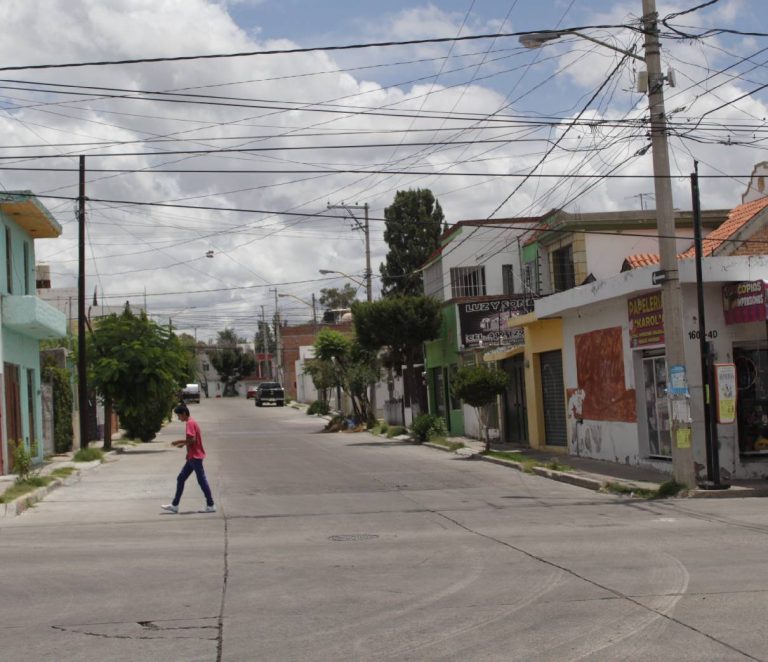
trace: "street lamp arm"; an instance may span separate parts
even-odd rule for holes
[[[614,51],[633,58],[638,61],[645,62],[645,58],[639,55],[632,50],[622,49],[575,30],[568,30],[558,31],[555,30],[551,31],[544,31],[525,34],[519,37],[520,44],[526,48],[539,48],[549,41],[553,41],[568,35],[574,35]]]
[[[286,293],[278,293],[278,297],[280,298],[289,297],[294,299],[310,307],[314,307],[312,303],[304,300],[292,294]]]
[[[319,273],[324,275],[333,274],[337,274],[347,278],[355,283],[361,287],[366,287],[366,283],[362,281],[343,272],[335,270],[320,269]]]

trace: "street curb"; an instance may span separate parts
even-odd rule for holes
[[[59,478],[55,478],[50,484],[23,495],[8,503],[4,503],[0,504],[0,518],[11,517],[18,516],[39,502],[52,491],[64,485],[74,482],[73,478],[80,479],[80,471],[78,469],[65,479]]]
[[[88,462],[77,463],[72,474],[62,478],[55,476],[50,484],[38,488],[7,503],[0,503],[0,519],[18,516],[41,501],[51,492],[61,487],[73,484],[81,480],[83,472],[100,466],[110,458],[117,456],[121,453],[115,449],[104,454],[104,461],[95,460]],[[65,466],[72,466],[71,463]]]
[[[532,473],[538,476],[584,488],[594,491],[602,491],[609,481],[603,481],[572,473],[562,472],[538,466],[531,469]],[[466,447],[460,448],[454,451],[447,447],[429,442],[422,443],[422,445],[448,452],[452,452],[467,459],[483,461],[512,468],[525,473],[525,466],[521,463],[509,460],[482,455],[478,452]],[[633,486],[633,482],[616,479],[614,481]]]

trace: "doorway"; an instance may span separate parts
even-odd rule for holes
[[[561,351],[557,350],[539,354],[545,434],[545,444],[552,446],[567,446],[566,410]]]
[[[502,368],[508,376],[507,386],[504,396],[504,415],[505,443],[528,444],[528,433],[525,382],[524,355],[522,353],[502,362]]]
[[[20,386],[19,381],[19,366],[4,362],[5,383],[5,402],[7,422],[8,462],[8,470],[12,471],[14,467],[14,450],[17,443],[24,443],[21,414]]]

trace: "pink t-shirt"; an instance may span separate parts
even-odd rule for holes
[[[199,426],[195,420],[190,417],[186,422],[185,433],[187,437],[193,437],[195,442],[187,446],[187,452],[186,459],[203,459],[207,456],[203,447],[201,431]]]

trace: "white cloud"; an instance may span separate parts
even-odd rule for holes
[[[13,145],[25,146],[23,153],[89,154],[87,195],[93,199],[126,200],[344,216],[341,212],[325,212],[327,202],[368,202],[372,219],[379,219],[399,188],[429,187],[437,194],[449,221],[487,216],[518,186],[519,179],[492,176],[496,173],[527,173],[538,163],[549,144],[531,138],[557,139],[559,128],[534,133],[510,120],[493,130],[466,129],[469,122],[442,118],[448,111],[478,119],[504,108],[512,85],[525,72],[514,95],[523,96],[552,71],[536,64],[527,69],[529,54],[511,56],[509,63],[468,69],[454,78],[423,78],[440,70],[443,62],[346,72],[339,68],[446,55],[449,45],[345,53],[316,53],[169,63],[5,72],[5,78],[142,90],[177,90],[242,99],[229,106],[150,101],[57,95],[4,89],[0,98],[0,128],[6,157]],[[360,277],[365,264],[362,238],[345,219],[210,210],[128,206],[90,202],[89,213],[89,282],[112,296],[147,292],[151,312],[164,312],[204,337],[229,325],[251,334],[264,304],[269,318],[274,307],[273,286],[307,300],[322,287],[342,285],[343,280],[319,280],[318,268],[335,269]],[[202,0],[50,0],[32,3],[13,0],[0,4],[5,37],[0,43],[0,60],[4,65],[105,60],[292,48],[291,36],[267,42],[239,28],[226,11],[234,4]],[[613,164],[629,159],[625,173],[650,174],[650,157],[630,158],[646,141],[641,130],[634,140],[618,140],[617,128],[574,130],[537,172],[557,175],[567,172],[604,174]],[[612,64],[596,52],[570,73],[541,85],[558,104],[539,107],[533,94],[502,113],[514,117],[574,113]],[[364,37],[421,38],[456,34],[464,14],[447,14],[434,4],[360,23]],[[65,228],[63,238],[38,243],[38,256],[48,260],[60,286],[72,286],[76,265],[75,226],[72,202],[42,198]],[[533,214],[565,202],[584,186],[584,181],[533,178],[496,215]],[[674,159],[684,171],[688,152],[731,173],[749,173],[757,155],[753,150],[689,143],[674,145]],[[75,196],[78,174],[0,171],[0,184],[7,189],[31,189],[40,194]],[[630,196],[653,189],[651,180],[614,180],[572,203],[585,210],[638,207]],[[326,145],[325,149],[188,156],[162,155],[162,151],[203,149],[222,146],[264,147]],[[451,176],[384,174],[239,173],[235,170],[311,170],[330,168],[449,172]],[[633,99],[626,76],[605,106],[590,113],[595,119],[620,119]],[[676,42],[674,54],[681,60],[679,80],[701,80],[701,49]],[[670,93],[670,107],[691,106],[691,117],[715,107],[719,101],[710,93],[693,103],[701,89],[679,90]],[[729,206],[739,202],[735,184],[706,180],[701,190],[707,205]],[[756,99],[717,112],[719,122],[766,114],[764,105]],[[385,255],[382,222],[371,220],[374,274]],[[408,143],[500,138],[510,142],[416,147]],[[290,102],[320,104],[333,113],[265,108]],[[44,147],[40,144],[116,141],[115,147]],[[728,100],[750,86],[731,82],[716,93]],[[162,168],[221,169],[225,174],[156,172]],[[605,22],[623,20],[637,2],[614,8]],[[98,159],[93,153],[152,151],[161,153]],[[152,169],[144,174],[95,173],[98,168]],[[676,182],[676,205],[688,207],[685,181]],[[482,78],[502,67],[518,68],[507,77]],[[56,167],[74,167],[76,158],[41,162]],[[484,31],[491,25],[474,20],[463,33]],[[357,143],[388,143],[389,147],[332,148]],[[311,313],[292,306],[293,321]],[[472,85],[451,87],[460,76]],[[150,142],[172,137],[185,139],[180,142]],[[158,292],[181,293],[154,298]],[[463,44],[453,54],[469,52]],[[209,294],[184,293],[217,289]]]

